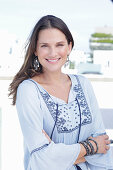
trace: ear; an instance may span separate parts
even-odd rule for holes
[[[72,43],[71,41],[69,45],[68,43],[68,55],[70,55],[72,48]]]

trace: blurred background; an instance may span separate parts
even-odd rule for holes
[[[113,119],[113,18],[113,4],[112,0],[68,0],[26,0],[21,0],[17,1],[13,0],[0,0],[0,170],[23,170],[23,140],[19,124],[15,106],[11,106],[11,100],[7,98],[8,92],[8,87],[11,82],[13,77],[19,70],[23,62],[24,58],[24,48],[26,41],[30,34],[35,24],[41,17],[45,15],[50,14],[57,16],[64,20],[67,25],[71,31],[75,42],[75,45],[69,57],[69,63],[63,67],[63,72],[73,74],[81,74],[88,78],[91,82],[101,111],[104,116],[103,117],[105,124],[107,123],[106,129],[111,139],[113,139],[113,125],[109,126]]]

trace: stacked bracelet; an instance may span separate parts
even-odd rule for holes
[[[92,144],[91,142],[90,144],[90,142],[87,138],[86,142],[89,146],[91,150],[90,152],[90,156],[91,155],[95,154],[94,148]]]
[[[96,154],[98,151],[98,145],[96,141],[90,138],[89,138],[85,141],[79,143],[82,144],[84,147],[86,151],[86,155],[84,156],[92,155]],[[90,141],[90,140],[94,142],[96,146],[96,151],[95,151],[93,146],[91,142]]]
[[[86,155],[84,156],[86,156],[90,155],[90,151],[89,147],[88,147],[86,142],[84,141],[85,142],[80,142],[80,145],[81,143],[84,147],[86,151]]]
[[[93,139],[92,138],[88,138],[88,140],[90,140],[94,142],[96,146],[96,150],[95,153],[99,152],[98,151],[98,146],[97,142]]]

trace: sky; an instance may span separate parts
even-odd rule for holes
[[[75,41],[75,49],[83,50],[85,51],[89,51],[89,38],[91,34],[95,32],[95,28],[98,27],[109,26],[113,27],[113,3],[109,0],[0,0],[0,49],[3,45],[10,44],[15,39],[19,39],[25,42],[33,28],[36,23],[39,19],[41,17],[48,14],[56,15],[57,16],[64,20],[64,21],[68,26],[71,31]]]

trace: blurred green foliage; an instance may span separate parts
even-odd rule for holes
[[[94,40],[90,41],[92,42],[105,43],[112,43],[113,45],[113,40],[109,39],[100,39],[98,40]]]
[[[75,62],[71,62],[70,60],[69,65],[69,69],[74,69],[75,67]]]
[[[90,36],[97,38],[95,37],[100,38],[112,38],[113,36],[112,34],[100,33],[94,33]]]

